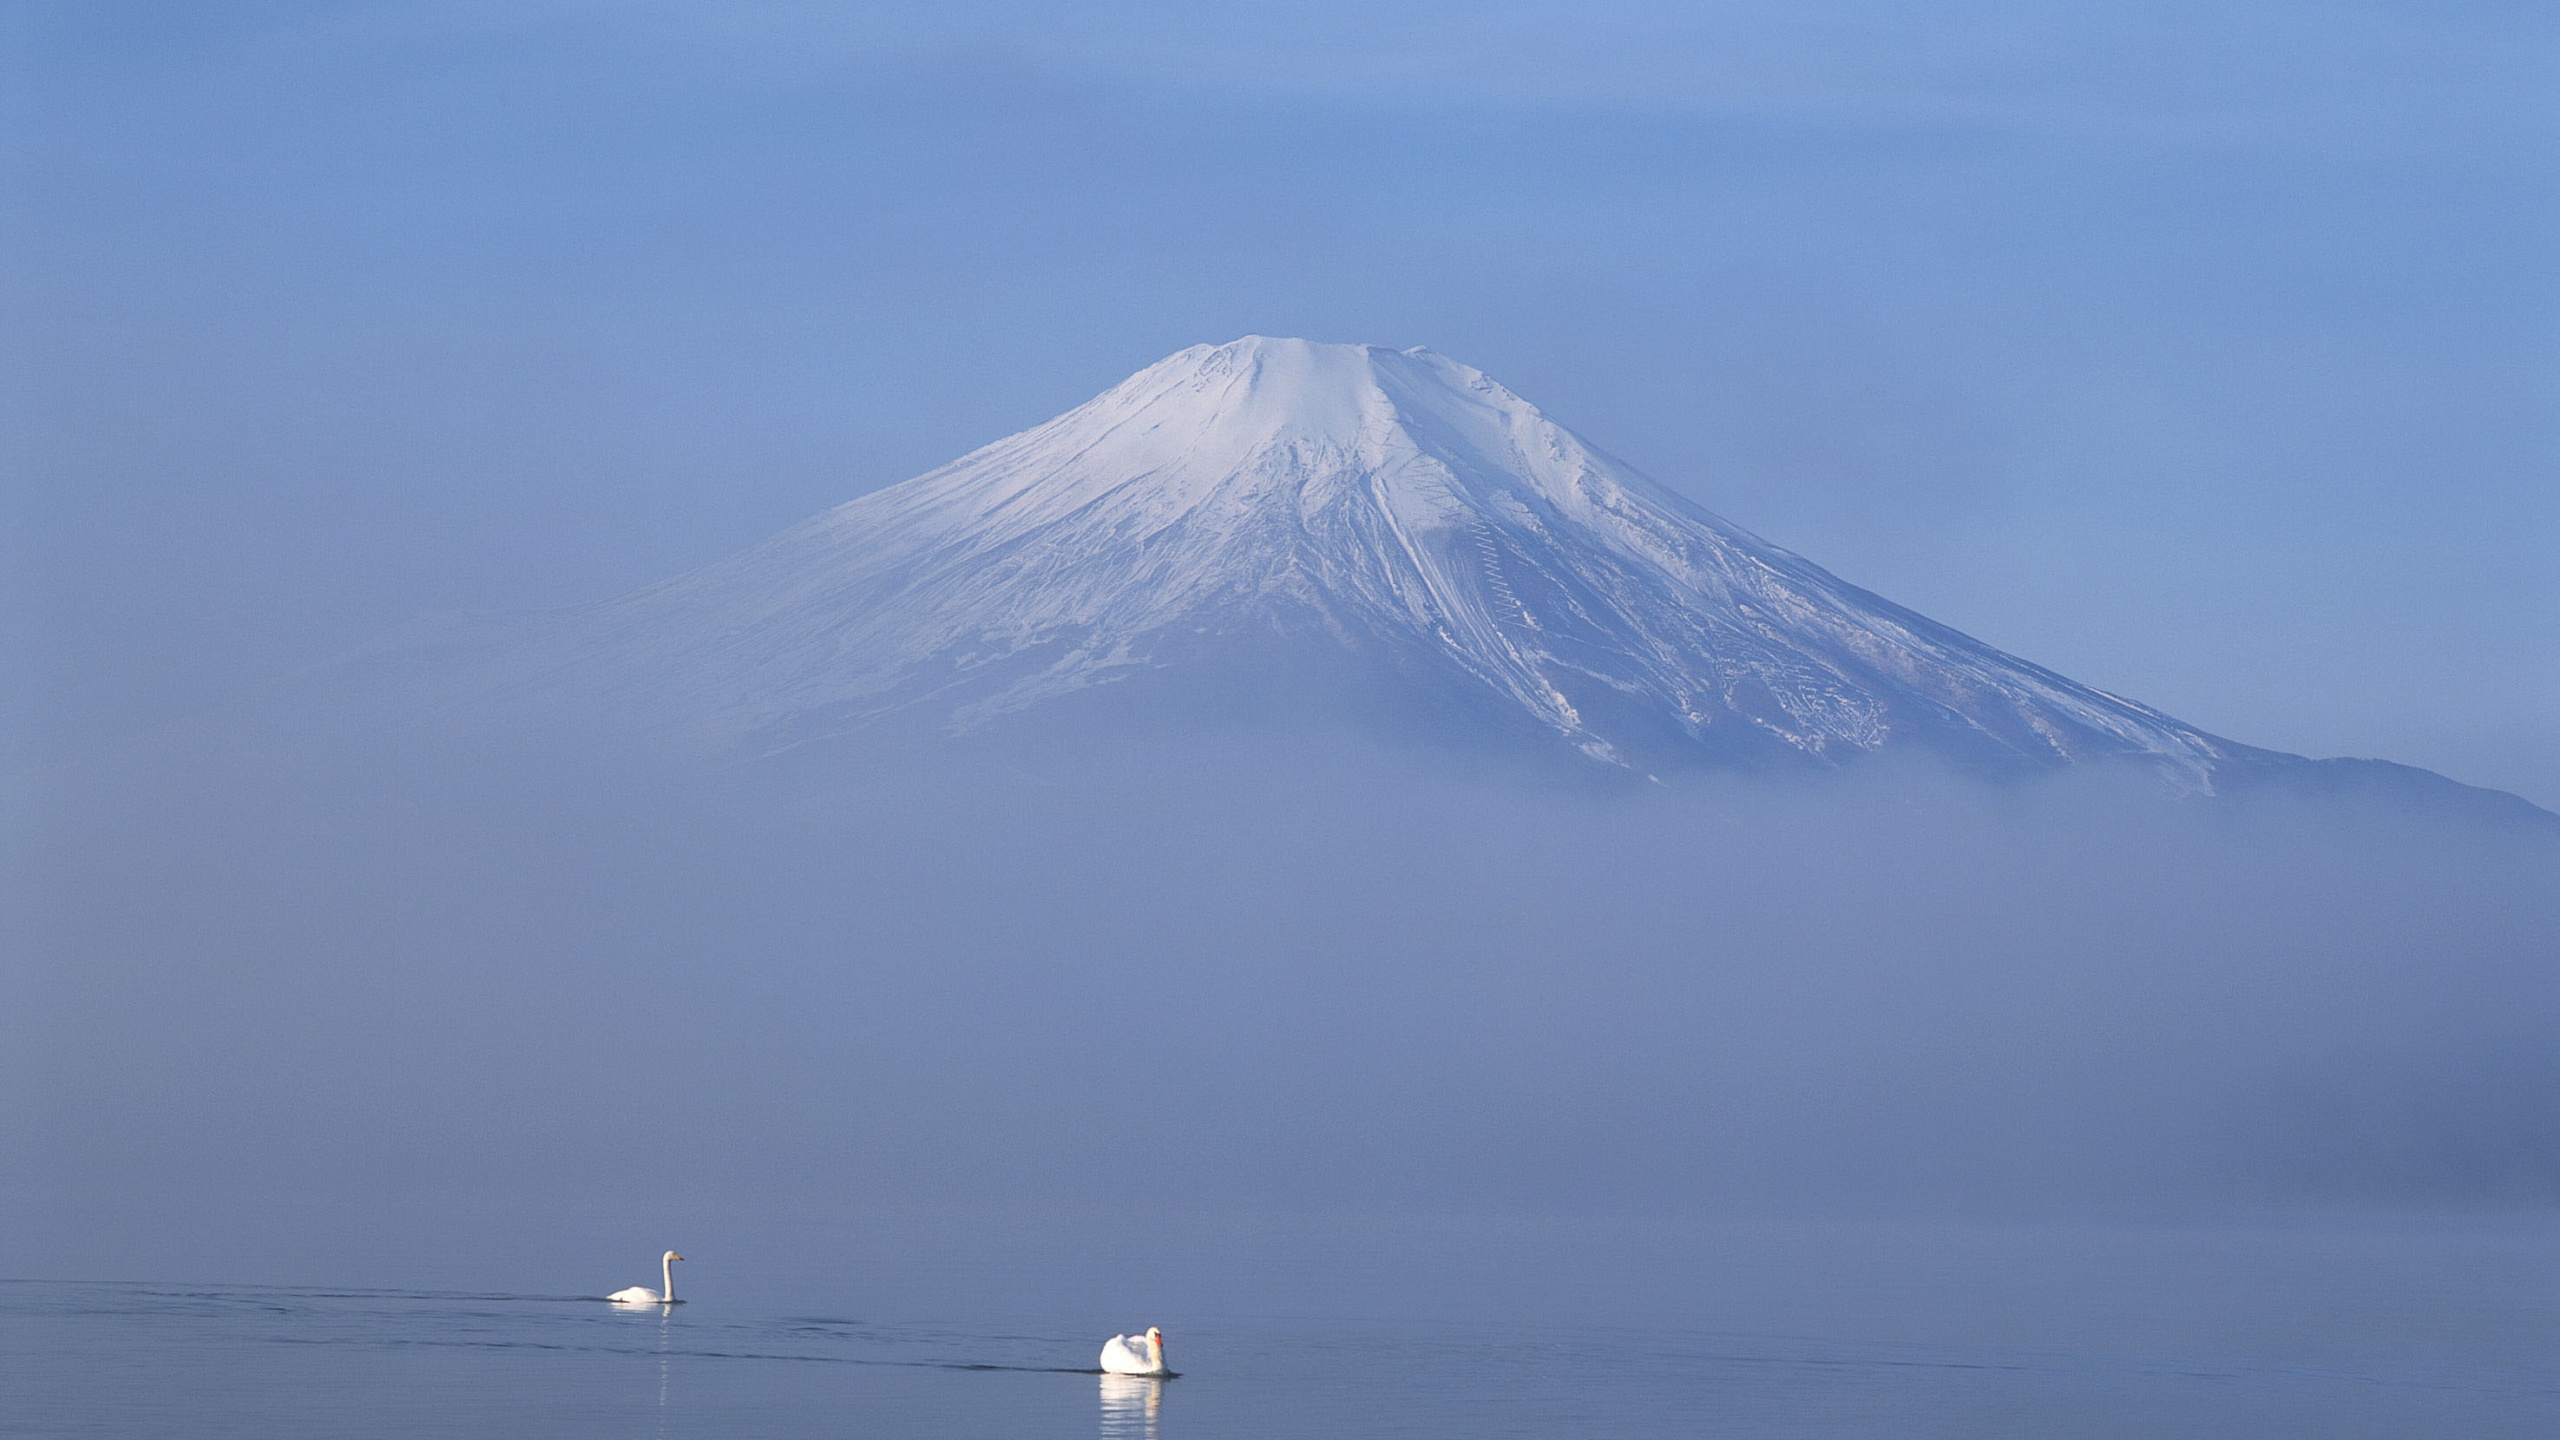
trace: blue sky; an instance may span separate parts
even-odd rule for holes
[[[1126,5],[10,4],[0,303],[6,303],[7,635],[20,752],[41,756],[220,699],[429,610],[566,604],[653,580],[1043,418],[1181,346],[1255,332],[1433,347],[1489,370],[1570,425],[1722,513],[1888,596],[2067,673],[2243,741],[2306,753],[2380,755],[2560,803],[2560,198],[2553,192],[2555,15],[2530,5]]]

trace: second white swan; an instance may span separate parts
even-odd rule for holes
[[[609,1302],[627,1305],[649,1305],[681,1303],[674,1294],[672,1283],[672,1264],[685,1258],[671,1249],[662,1256],[662,1282],[665,1287],[663,1293],[638,1286],[630,1287],[613,1293],[605,1297]]]

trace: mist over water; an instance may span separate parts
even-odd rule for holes
[[[655,1216],[1110,1215],[1136,1227],[1201,1216],[2149,1215],[2311,1207],[2542,1210],[2560,1197],[2553,940],[2560,928],[2560,850],[2544,832],[2353,802],[2172,800],[2145,777],[2094,774],[1996,789],[1919,769],[1588,784],[1544,778],[1491,757],[1252,730],[1053,748],[845,741],[721,767],[616,757],[549,739],[405,735],[385,728],[156,742],[21,790],[10,932],[8,1186],[38,1225],[6,1242],[11,1274],[137,1275],[322,1251],[392,1216],[585,1216],[563,1228],[595,1234]]]

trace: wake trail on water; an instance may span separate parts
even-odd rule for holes
[[[472,1339],[421,1337],[274,1337],[269,1343],[303,1346],[357,1346],[454,1348],[746,1360],[988,1372],[1103,1375],[1097,1367],[1049,1366],[958,1360],[916,1360],[744,1350],[607,1345],[528,1339]],[[386,1289],[302,1289],[286,1287],[232,1286],[195,1288],[157,1287],[127,1289],[132,1298],[243,1305],[273,1312],[288,1311],[285,1301],[408,1301],[433,1304],[589,1305],[603,1303],[602,1296]]]

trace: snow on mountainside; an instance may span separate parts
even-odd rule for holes
[[[911,480],[843,504],[742,553],[631,595],[557,615],[517,642],[510,688],[570,684],[607,691],[734,745],[770,748],[903,715],[964,732],[1129,680],[1293,657],[1314,667],[1368,665],[1612,765],[1820,762],[1913,745],[1997,768],[2130,757],[2197,791],[2231,760],[2274,759],[2025,662],[1863,591],[1703,510],[1600,452],[1483,373],[1430,352],[1256,337],[1177,353],[1070,412]]]

